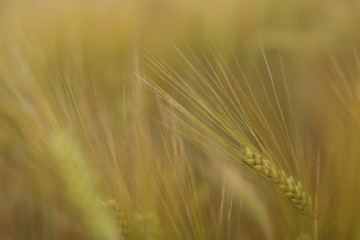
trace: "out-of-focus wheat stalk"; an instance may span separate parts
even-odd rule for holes
[[[94,239],[114,240],[119,238],[119,230],[115,223],[114,218],[110,215],[110,211],[101,204],[101,201],[94,188],[94,178],[84,160],[84,156],[76,142],[65,132],[59,131],[53,135],[53,138],[49,144],[52,155],[55,160],[61,176],[64,182],[66,192],[69,199],[82,216],[90,236],[94,237]],[[121,240],[127,238],[120,237]]]

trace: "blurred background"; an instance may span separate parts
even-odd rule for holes
[[[257,88],[256,81],[268,82],[269,74],[263,54],[265,54],[275,81],[286,81],[297,118],[303,141],[294,147],[301,148],[308,158],[299,161],[306,173],[293,173],[302,180],[313,197],[315,193],[315,159],[318,152],[321,157],[319,204],[319,239],[360,239],[360,210],[357,206],[360,199],[360,183],[357,172],[360,168],[360,127],[359,123],[360,105],[360,59],[358,55],[360,43],[360,1],[320,0],[287,1],[283,0],[131,0],[24,0],[4,1],[0,2],[0,239],[268,239],[312,239],[313,227],[311,221],[297,212],[263,181],[256,176],[244,173],[218,161],[216,156],[196,147],[191,140],[181,135],[177,123],[172,114],[164,110],[165,103],[148,89],[139,76],[146,76],[161,85],[161,77],[150,70],[155,58],[182,76],[195,76],[195,71],[186,64],[185,56],[194,66],[209,61],[213,64],[221,62],[240,77],[241,73],[235,71],[237,64],[241,66],[256,95],[265,92]],[[292,145],[279,140],[286,152]],[[286,96],[286,91],[281,87],[279,95]],[[106,204],[107,199],[113,199],[112,204]]]

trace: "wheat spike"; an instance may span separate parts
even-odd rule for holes
[[[120,229],[120,232],[124,240],[129,240],[131,239],[130,234],[129,225],[127,221],[124,213],[121,209],[118,203],[115,199],[107,199],[104,203],[113,213],[115,217],[117,222]]]
[[[251,150],[247,147],[245,147],[243,152],[241,161],[248,167],[252,169],[255,173],[264,178],[272,182],[284,195],[289,202],[302,213],[307,216],[311,216],[312,205],[310,196],[306,193],[302,186],[300,182],[296,182],[292,176],[287,176],[284,171],[280,169],[270,162],[267,158],[262,155]]]

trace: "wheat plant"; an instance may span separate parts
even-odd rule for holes
[[[360,64],[359,5],[354,1],[309,1],[256,0],[248,1],[226,0],[221,1],[151,0],[125,1],[103,0],[84,1],[62,0],[0,1],[0,240],[32,239],[47,240],[69,239],[82,240],[249,240],[256,239],[277,240],[360,239],[360,187],[358,177],[360,166],[359,82]]]
[[[246,88],[246,85],[240,86],[229,82],[229,74],[225,72],[219,73],[224,75],[218,77],[216,72],[212,72],[213,75],[201,75],[195,67],[190,64],[188,59],[185,59],[194,73],[203,84],[206,89],[206,100],[186,83],[186,79],[182,78],[166,66],[151,58],[151,69],[162,78],[169,82],[171,86],[188,100],[191,104],[195,105],[195,109],[200,112],[202,118],[197,117],[187,107],[177,101],[168,93],[153,81],[143,78],[144,82],[156,93],[163,98],[191,121],[193,125],[192,129],[196,130],[199,136],[198,141],[201,141],[203,135],[208,135],[209,140],[214,142],[220,147],[230,154],[234,163],[243,165],[251,170],[261,177],[273,183],[284,195],[287,200],[298,210],[303,214],[312,217],[312,201],[310,196],[303,188],[301,182],[295,180],[291,175],[287,175],[273,159],[267,157],[266,153],[272,151],[260,145],[259,138],[256,134],[256,127],[248,118],[240,99],[235,94],[241,93],[245,90],[235,88]],[[240,126],[241,124],[257,140],[262,150],[257,149],[251,142]],[[207,79],[216,78],[213,88],[211,81]],[[283,113],[279,104],[279,115]],[[224,84],[228,84],[229,89],[225,89]],[[263,118],[261,109],[257,109]],[[210,65],[210,68],[214,71],[214,67]],[[232,76],[236,80],[236,76]],[[220,95],[223,93],[225,97]],[[267,119],[263,119],[265,123]],[[263,150],[265,154],[261,153]]]

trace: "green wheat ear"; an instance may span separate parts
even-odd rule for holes
[[[256,174],[272,182],[284,195],[289,202],[304,215],[311,216],[312,212],[312,204],[310,196],[304,191],[300,182],[295,180],[292,176],[287,176],[284,171],[280,169],[273,164],[266,158],[262,155],[251,150],[245,146],[243,154],[242,163],[253,170]]]
[[[55,163],[64,182],[64,187],[70,201],[82,215],[85,226],[89,229],[89,233],[94,239],[109,240],[118,239],[119,232],[113,220],[113,217],[107,212],[105,207],[100,204],[100,197],[95,189],[94,176],[86,162],[85,157],[79,145],[68,132],[59,131],[54,134],[50,143],[50,149]]]
[[[107,199],[107,200],[103,202],[107,207],[111,210],[115,217],[117,222],[120,229],[120,232],[124,240],[129,240],[131,239],[129,225],[124,213],[120,207],[118,203],[115,199]]]

